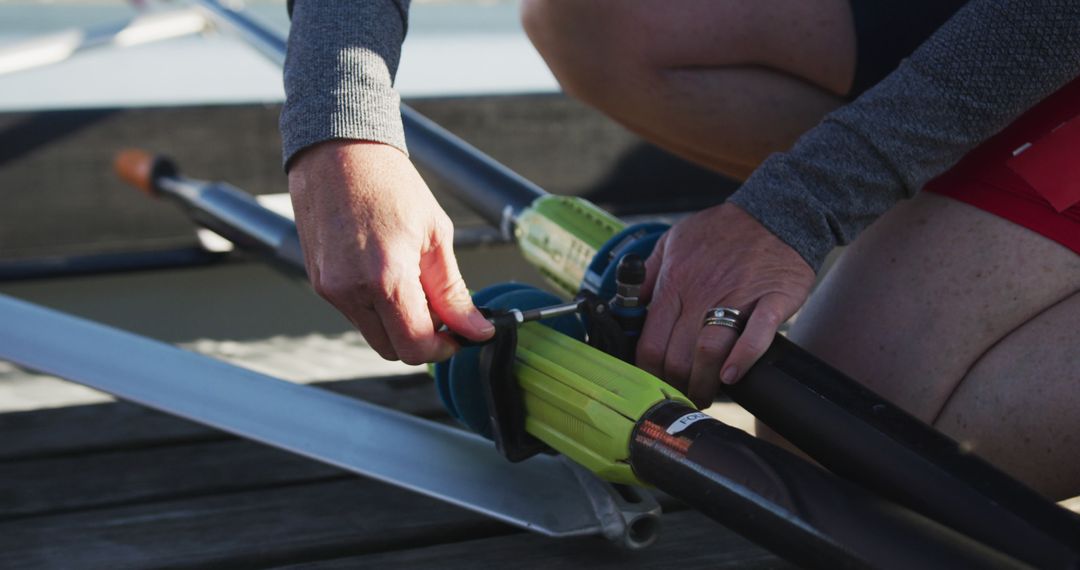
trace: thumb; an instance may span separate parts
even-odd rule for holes
[[[420,279],[429,304],[436,315],[453,331],[474,340],[485,340],[493,334],[495,328],[479,311],[472,302],[471,296],[460,273],[452,246],[452,240],[445,240],[425,254],[421,261],[421,272]]]

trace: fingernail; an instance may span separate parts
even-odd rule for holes
[[[738,375],[738,370],[736,366],[729,366],[722,372],[721,377],[721,381],[726,384],[730,384],[734,383]]]
[[[488,334],[494,331],[494,325],[489,321],[479,312],[473,312],[469,317],[469,322],[480,334]]]

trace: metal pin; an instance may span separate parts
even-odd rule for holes
[[[582,303],[581,301],[575,301],[573,302],[523,311],[513,310],[512,313],[516,313],[515,317],[521,323],[557,317],[574,313],[579,311]],[[519,318],[517,314],[521,315]]]

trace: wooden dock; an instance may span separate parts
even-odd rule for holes
[[[625,551],[601,538],[553,539],[531,534],[453,506],[128,403],[113,402],[0,414],[0,568],[280,568],[436,567],[441,568],[546,568],[569,567],[624,568],[787,568],[787,564],[700,514],[666,499],[661,539],[644,551]],[[428,377],[416,375],[324,383],[322,387],[435,419],[446,419]]]

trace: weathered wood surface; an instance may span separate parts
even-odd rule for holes
[[[0,547],[6,568],[58,567],[107,568],[241,566],[262,566],[436,543],[457,536],[464,538],[510,532],[506,527],[465,510],[441,504],[421,496],[364,479],[352,478],[308,484],[284,484],[274,488],[219,494],[50,516],[27,518],[0,524]]]
[[[224,433],[125,402],[78,406],[17,413],[0,414],[0,463],[16,459],[43,458],[182,444],[224,440],[230,437]],[[429,379],[423,375],[317,383],[319,387],[424,417],[440,418],[444,413]]]
[[[154,447],[73,455],[46,459],[0,463],[0,480],[15,483],[12,487],[0,489],[0,521],[193,497],[261,489],[286,484],[292,485],[347,478],[347,474],[340,470],[256,443],[227,439],[198,443],[178,442]]]
[[[642,552],[625,552],[601,539],[556,540],[526,533],[462,509],[126,403],[112,403],[0,415],[0,568],[84,568],[209,567],[256,568],[314,564],[333,568],[378,567],[656,567],[765,568],[783,565],[774,557],[695,512],[683,511],[665,516],[666,531],[659,545]],[[430,380],[418,376],[325,383],[331,389],[434,418],[442,417]]]
[[[554,540],[525,533],[365,555],[287,566],[294,570],[406,567],[451,569],[480,568],[546,569],[557,568],[647,568],[688,570],[693,569],[755,569],[788,568],[792,566],[692,511],[682,511],[665,516],[661,539],[652,547],[642,551],[626,551],[597,538]]]

